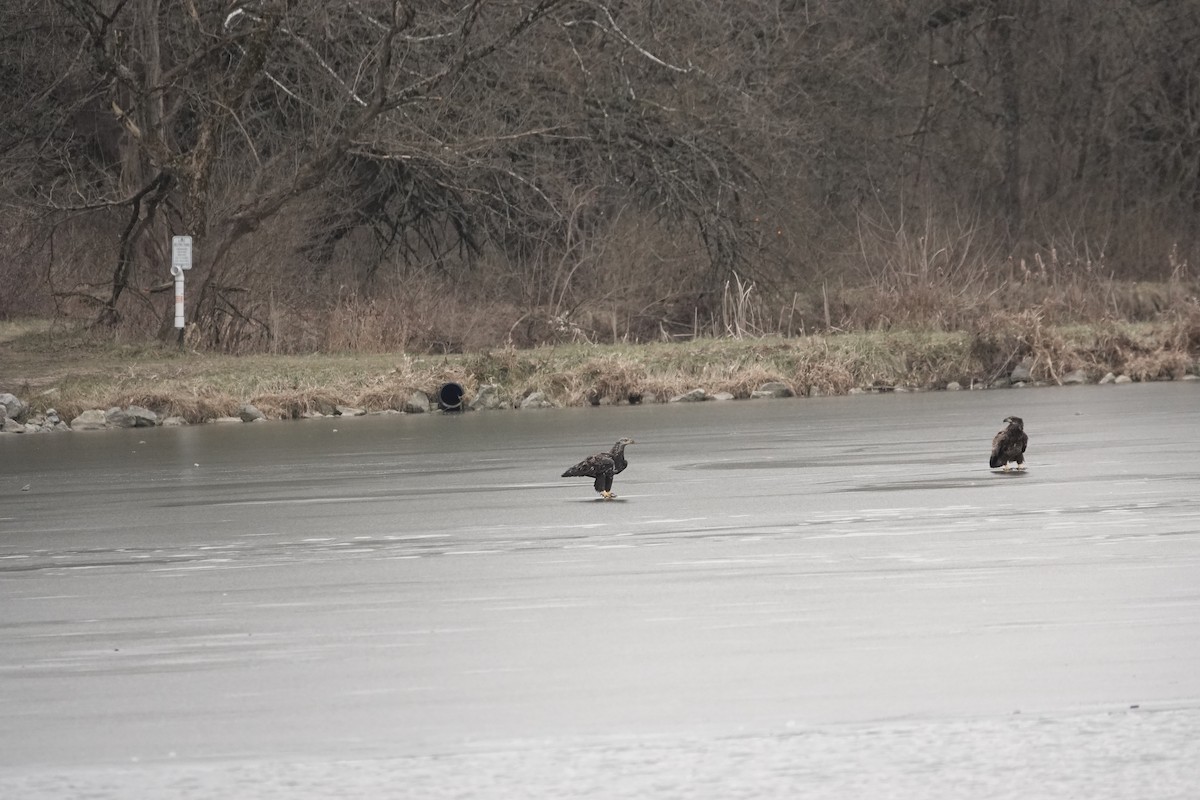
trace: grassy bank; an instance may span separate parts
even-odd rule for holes
[[[703,339],[685,342],[618,345],[574,344],[438,356],[397,353],[235,356],[189,352],[155,342],[125,342],[43,322],[0,322],[0,388],[25,400],[36,413],[53,407],[67,420],[85,409],[135,405],[198,422],[235,413],[242,403],[251,402],[271,418],[295,418],[307,412],[329,413],[338,404],[374,411],[400,408],[417,389],[431,396],[447,381],[462,383],[470,399],[482,384],[496,384],[513,406],[536,390],[557,406],[663,402],[695,387],[744,398],[765,382],[778,380],[800,395],[836,395],[879,387],[939,389],[954,381],[965,387],[1001,383],[1020,361],[1031,367],[1034,381],[1056,383],[1073,370],[1083,370],[1092,381],[1110,371],[1140,381],[1179,378],[1200,370],[1200,314],[1149,323],[1105,323],[1056,327],[1043,325],[1035,314],[987,318],[974,330],[958,332],[918,331],[861,332],[787,338]]]

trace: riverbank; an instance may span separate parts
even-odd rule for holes
[[[216,420],[285,419],[324,414],[435,410],[438,390],[451,381],[463,387],[467,408],[509,409],[785,396],[823,396],[865,392],[995,388],[1025,385],[1195,379],[1200,372],[1200,314],[1150,323],[1104,322],[1090,325],[1044,326],[1034,314],[992,317],[973,331],[878,331],[782,338],[701,339],[684,342],[604,345],[566,344],[523,350],[506,348],[463,354],[356,353],[234,356],[186,351],[155,341],[123,342],[42,321],[0,323],[0,391],[19,400],[21,429],[52,416],[66,426],[88,410],[139,409],[151,412],[140,424],[211,422]]]

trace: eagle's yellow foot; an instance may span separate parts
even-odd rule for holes
[[[1010,467],[1009,463],[1005,463],[1002,467],[1002,472],[1006,473],[1010,471]]]
[[[618,497],[615,493],[610,491],[608,494],[608,499],[612,499]]]
[[[1025,467],[1024,463],[1020,463],[1014,468],[1018,471],[1025,471]]]
[[[612,496],[610,492],[606,490],[601,490],[600,494],[604,499],[608,499]]]

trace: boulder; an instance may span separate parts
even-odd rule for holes
[[[1012,383],[1027,382],[1032,378],[1032,373],[1033,359],[1027,357],[1015,366],[1009,375],[1009,379]]]
[[[242,423],[243,421],[240,417],[234,416],[221,416],[206,421],[210,424],[225,424]]]
[[[336,405],[335,410],[339,416],[353,417],[366,415],[366,412],[362,409],[344,405]]]
[[[1115,379],[1114,384],[1128,384],[1133,382],[1132,378],[1128,375],[1122,374]]]
[[[247,422],[254,422],[266,419],[265,415],[252,404],[246,403],[240,406],[238,410],[237,417],[240,421]]]
[[[520,409],[532,409],[553,407],[553,403],[548,400],[543,392],[536,391],[531,393],[523,399],[520,405]]]
[[[158,417],[154,412],[136,405],[132,405],[125,409],[115,408],[109,409],[105,416],[109,426],[118,428],[153,427],[158,424]]]
[[[951,391],[961,391],[962,389],[961,384],[956,381],[950,381],[946,386],[946,390]]]
[[[28,410],[28,406],[26,403],[10,393],[0,393],[0,415],[4,415],[14,420],[22,420]]]
[[[1080,369],[1076,369],[1068,373],[1062,377],[1062,385],[1072,385],[1085,384],[1089,381],[1084,370]]]
[[[697,388],[671,398],[669,402],[675,403],[678,402],[699,402],[707,400],[708,396],[704,389]]]
[[[501,395],[501,391],[499,386],[495,384],[483,384],[479,388],[475,397],[470,401],[469,406],[472,410],[493,410],[502,408],[505,404],[504,400]]]
[[[793,396],[793,391],[785,384],[781,382],[769,382],[764,384],[750,394],[751,399],[776,398],[785,398]]]
[[[730,401],[735,399],[735,396],[729,392],[721,391],[708,396],[710,399],[716,401]]]
[[[107,428],[106,414],[103,410],[91,409],[83,412],[70,422],[71,429],[76,431],[89,430],[95,430]]]
[[[126,410],[126,414],[134,418],[136,422],[135,427],[153,427],[159,424],[159,417],[157,413],[143,407],[135,405],[131,405]]]
[[[404,404],[403,411],[410,414],[430,413],[431,407],[431,402],[428,396],[423,392],[418,390],[412,392],[408,399]]]
[[[42,423],[43,429],[48,432],[63,431],[69,431],[70,428],[66,421],[62,419],[58,412],[52,408],[47,410]]]
[[[18,421],[4,414],[0,414],[0,432],[9,433],[26,433],[26,424]]]
[[[1116,380],[1116,376],[1110,371],[1101,378],[1098,383],[1101,385],[1113,384]]]
[[[185,426],[189,424],[186,419],[181,416],[172,415],[167,417],[162,420],[161,425],[164,427],[172,427]]]

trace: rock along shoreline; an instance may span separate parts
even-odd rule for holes
[[[138,405],[85,410],[70,420],[65,419],[53,408],[33,413],[28,403],[11,393],[0,391],[0,434],[30,434],[154,427],[172,427],[192,424],[180,416],[166,415]],[[482,384],[472,398],[464,398],[460,408],[442,409],[423,392],[414,390],[402,407],[369,412],[363,409],[344,405],[334,405],[322,411],[305,412],[297,418],[349,417],[385,414],[457,413],[468,411],[518,409],[523,410],[559,407],[541,392],[532,392],[519,400],[512,400],[498,384]],[[849,395],[935,391],[987,390],[1057,385],[1038,381],[1031,381],[1026,364],[1017,365],[1008,376],[1003,376],[989,384],[974,383],[967,388],[953,381],[938,389],[904,386],[876,385],[849,389]],[[1085,371],[1077,370],[1063,376],[1059,384],[1064,386],[1085,384],[1112,385],[1136,383],[1127,375],[1109,372],[1097,380],[1091,380]],[[202,424],[228,424],[265,422],[270,419],[250,402],[241,405],[236,416],[222,416],[204,420]],[[698,387],[669,398],[666,402],[676,403],[735,400],[729,392],[708,393],[704,388]],[[763,384],[746,398],[750,400],[777,399],[797,396],[786,383],[772,381]],[[1177,379],[1185,381],[1200,380],[1200,376],[1189,373]],[[805,396],[821,396],[820,392],[811,389]],[[630,398],[630,404],[640,404],[643,400]],[[646,403],[658,402],[648,397]]]

